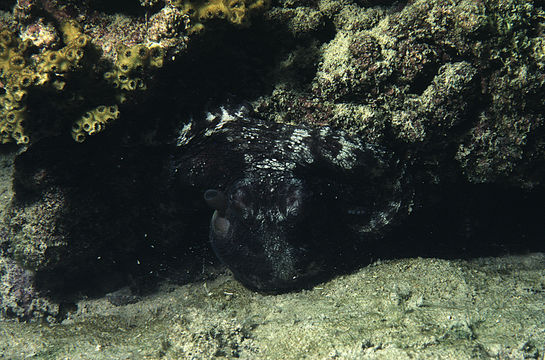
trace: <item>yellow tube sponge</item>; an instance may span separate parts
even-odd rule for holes
[[[29,139],[24,133],[22,125],[26,108],[24,104],[27,96],[26,88],[34,83],[37,79],[29,69],[24,54],[28,47],[28,43],[22,41],[8,30],[4,30],[0,32],[0,79],[4,92],[0,97],[0,143],[6,143],[14,140],[19,144],[24,144],[28,143]]]
[[[182,9],[188,15],[192,21],[192,25],[190,31],[196,32],[203,28],[203,23],[212,19],[225,19],[231,23],[237,25],[249,25],[249,19],[253,13],[267,8],[269,4],[269,0],[174,0],[172,4]]]
[[[27,144],[29,139],[24,132],[24,125],[27,93],[27,89],[33,86],[41,86],[49,82],[53,88],[62,89],[65,84],[58,78],[54,83],[49,80],[54,78],[53,74],[61,74],[72,70],[78,65],[85,53],[84,49],[89,41],[89,37],[83,34],[76,22],[66,22],[61,25],[65,46],[57,50],[47,50],[32,58],[28,52],[30,41],[23,41],[8,29],[0,30],[0,86],[5,90],[0,97],[0,143],[6,143],[14,140],[19,144]]]
[[[119,111],[117,105],[107,106],[101,105],[92,110],[87,112],[79,119],[75,122],[72,128],[72,136],[76,142],[83,142],[87,135],[93,135],[103,130],[107,124],[119,117]]]
[[[143,90],[146,88],[144,81],[137,75],[142,73],[145,68],[157,68],[162,67],[164,55],[163,49],[158,45],[147,46],[142,44],[139,44],[129,47],[122,44],[117,48],[117,59],[114,65],[114,69],[104,74],[104,78],[112,83],[115,88],[128,91]]]
[[[83,34],[80,26],[76,21],[72,20],[66,20],[68,21],[63,21],[60,25],[60,29],[63,35],[63,39],[66,44],[68,44],[72,43]],[[81,46],[80,47],[86,46],[85,45],[85,44]]]

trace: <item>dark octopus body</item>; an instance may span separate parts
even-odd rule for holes
[[[171,176],[175,185],[186,191],[202,191],[206,201],[214,210],[210,225],[210,240],[217,257],[230,268],[237,279],[247,286],[258,290],[271,291],[300,287],[311,279],[315,279],[342,265],[348,256],[370,259],[373,246],[397,220],[410,212],[413,194],[404,164],[390,152],[330,127],[310,127],[264,122],[244,107],[229,111],[223,109],[215,114],[209,113],[202,122],[193,121],[180,131],[177,149],[172,157]]]

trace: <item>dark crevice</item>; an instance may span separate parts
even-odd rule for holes
[[[11,11],[15,5],[16,5],[17,1],[13,0],[12,1],[6,0],[4,1],[0,1],[0,11]]]
[[[278,35],[271,39],[270,35],[273,24],[256,20],[250,28],[234,28],[219,21],[211,21],[207,23],[205,33],[194,37],[189,45],[192,49],[190,56],[181,55],[175,62],[165,65],[150,84],[146,97],[141,99],[139,106],[133,109],[123,108],[121,117],[109,130],[110,132],[125,131],[129,128],[135,129],[134,136],[144,133],[153,126],[157,125],[167,132],[168,128],[188,121],[191,115],[200,114],[205,110],[212,108],[219,104],[248,102],[271,93],[274,83],[270,78],[277,76],[277,65],[290,54],[297,46],[307,50],[317,46],[312,38],[307,41],[295,40],[286,29],[274,29]],[[310,82],[315,73],[316,68],[306,69],[298,73],[293,87],[303,87]],[[331,32],[327,30],[324,35],[331,36]]]
[[[541,204],[545,194],[544,189],[529,191],[496,185],[486,184],[475,185],[463,183],[440,186],[436,195],[429,196],[430,188],[422,190],[428,193],[426,206],[419,210],[407,221],[406,225],[392,235],[392,239],[397,245],[388,256],[401,257],[436,257],[450,259],[464,259],[541,251],[545,250],[542,237],[545,232],[545,223],[541,220],[545,215],[545,210]]]
[[[140,17],[151,14],[161,8],[162,5],[160,1],[154,8],[147,8],[139,5],[139,1],[127,0],[118,0],[114,1],[108,0],[88,0],[88,6],[91,10],[95,10],[107,14],[117,14],[115,13],[123,14],[131,16]]]

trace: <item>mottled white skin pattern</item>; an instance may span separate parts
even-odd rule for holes
[[[252,116],[246,108],[242,107],[233,111],[222,108],[218,112],[208,113],[201,123],[193,121],[180,129],[177,146],[190,148],[193,141],[209,139],[206,146],[220,148],[203,157],[205,162],[198,162],[187,171],[204,176],[209,171],[210,177],[224,179],[215,186],[225,192],[229,204],[224,215],[215,214],[211,223],[211,241],[218,257],[232,269],[235,276],[247,285],[259,289],[285,288],[320,268],[315,262],[305,259],[305,267],[301,268],[301,258],[306,252],[293,243],[293,231],[301,211],[309,211],[307,205],[322,207],[321,213],[327,213],[329,201],[348,206],[344,208],[334,204],[336,223],[346,217],[347,224],[342,233],[352,232],[354,238],[369,239],[378,235],[410,207],[412,192],[406,187],[405,168],[383,149],[350,136],[346,132],[325,126],[316,128],[264,122]],[[233,166],[241,171],[226,177],[221,174],[213,175],[217,161],[216,157],[225,158],[226,163],[236,160]],[[316,227],[327,226],[328,216],[317,219]],[[256,264],[246,267],[245,262]],[[342,224],[332,223],[333,228]],[[311,243],[319,239],[308,239]]]

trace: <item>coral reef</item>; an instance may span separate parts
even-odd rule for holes
[[[12,32],[6,29],[0,33],[0,78],[4,92],[0,97],[0,103],[2,107],[0,111],[0,135],[2,144],[14,140],[19,144],[28,144],[29,136],[25,134],[23,125],[26,113],[26,100],[31,87],[51,85],[62,90],[64,84],[59,75],[67,73],[79,64],[84,55],[84,50],[88,42],[88,37],[82,34],[78,27],[68,22],[63,25],[66,45],[58,50],[47,50],[38,55],[37,60],[31,57],[27,53],[31,44],[30,40],[23,41]]]
[[[94,12],[79,4],[72,10],[70,6],[58,5],[55,1],[19,3],[13,10],[14,18],[1,29],[0,56],[0,133],[2,143],[15,141],[19,144],[28,144],[31,139],[54,135],[72,127],[73,138],[81,142],[88,135],[96,133],[103,129],[106,122],[119,116],[119,104],[135,99],[136,95],[126,93],[144,89],[153,69],[162,67],[166,49],[170,49],[174,53],[183,50],[187,38],[178,32],[179,27],[183,33],[187,26],[188,18],[172,7],[165,7],[148,21],[139,20],[127,25],[122,19]],[[74,9],[90,12],[88,21],[81,23],[70,15]],[[51,119],[45,118],[28,122],[25,117],[32,112],[51,113]],[[54,21],[34,14],[37,9],[45,11],[53,17]],[[110,115],[107,119],[100,115],[101,109],[107,109]],[[107,81],[96,81],[96,77],[104,77]]]
[[[324,29],[322,23],[329,21],[334,26],[330,39],[323,42],[320,55],[312,64],[317,68],[311,79],[303,82],[297,76],[284,77],[276,83],[272,94],[266,94],[254,102],[262,114],[276,120],[279,113],[288,121],[301,122],[321,118],[320,122],[342,127],[376,142],[388,141],[390,146],[402,149],[418,162],[442,164],[455,169],[469,181],[477,183],[507,183],[529,188],[541,185],[544,173],[544,112],[545,72],[543,67],[545,14],[542,6],[536,3],[514,1],[462,1],[455,4],[448,1],[413,1],[402,7],[374,7],[339,1],[297,2],[273,9],[268,15],[271,21],[285,24],[296,37],[323,37]],[[289,74],[302,64],[292,60],[302,51],[299,47],[288,52],[278,71]],[[313,54],[314,44],[301,42],[308,54]],[[437,167],[433,171],[438,179],[444,169]],[[320,104],[319,108],[308,107],[309,103]]]
[[[156,69],[161,67],[166,59],[174,60],[176,56],[186,50],[189,35],[204,27],[203,23],[214,18],[224,18],[232,25],[248,25],[251,16],[267,8],[267,0],[197,2],[181,1],[167,2],[162,5],[156,1],[143,1],[140,5],[148,9],[144,17],[126,16],[116,13],[104,12],[105,4],[76,1],[33,0],[17,2],[12,11],[12,16],[3,28],[0,43],[0,87],[4,90],[0,95],[0,139],[3,143],[15,141],[19,144],[28,144],[30,140],[54,135],[72,127],[74,140],[84,141],[86,135],[94,134],[103,129],[105,122],[90,120],[100,108],[123,104],[127,106],[138,101],[143,92],[136,94],[135,90],[146,90]],[[55,119],[34,120],[30,123],[26,120],[27,114],[35,112],[55,114]],[[29,105],[27,98],[40,99],[38,109],[36,104]],[[95,81],[102,76],[107,81]]]

